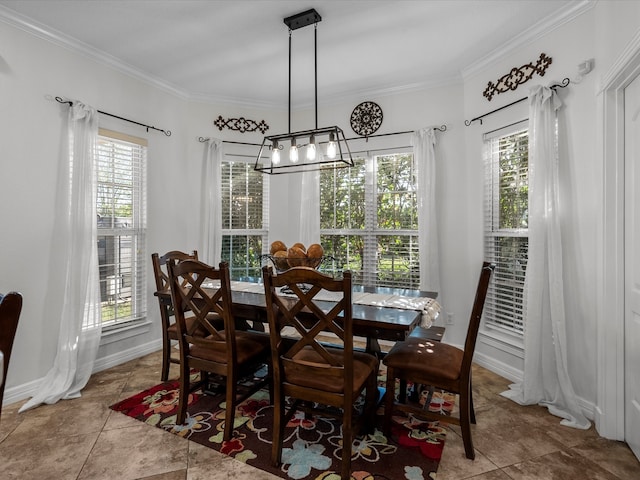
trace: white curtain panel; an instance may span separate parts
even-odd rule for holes
[[[436,214],[436,136],[433,128],[426,128],[413,132],[411,142],[414,149],[414,159],[416,171],[418,196],[417,200],[420,267],[420,290],[440,292],[440,278],[438,228]]]
[[[200,243],[198,255],[200,260],[210,265],[218,266],[221,260],[222,242],[222,194],[221,189],[222,163],[224,155],[222,141],[218,139],[209,139],[205,144],[202,167],[201,208],[200,229]]]
[[[301,192],[299,241],[307,247],[312,244],[316,243],[320,244],[320,188],[319,184],[320,178],[320,171],[306,171],[301,174]]]
[[[43,379],[34,396],[20,408],[21,412],[45,403],[52,404],[62,399],[77,398],[91,376],[101,336],[101,311],[98,268],[96,206],[97,183],[94,159],[98,132],[98,115],[95,109],[75,100],[69,109],[68,122],[69,157],[63,156],[60,172],[67,172],[69,182],[63,193],[68,200],[65,204],[65,211],[57,212],[56,218],[67,223],[66,269],[64,273],[64,298],[61,312],[57,354],[53,366]]]
[[[550,413],[563,418],[561,424],[576,428],[587,429],[591,426],[579,406],[567,369],[567,346],[563,287],[563,269],[559,203],[559,178],[557,136],[557,112],[563,104],[553,89],[541,86],[531,87],[529,98],[529,255],[525,283],[524,373],[522,382],[510,385],[510,390],[501,394],[522,405],[537,404],[547,407]]]

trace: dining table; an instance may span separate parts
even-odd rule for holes
[[[379,355],[383,355],[379,340],[396,341],[404,340],[415,327],[429,327],[437,316],[440,308],[436,300],[438,292],[386,287],[373,287],[353,285],[352,297],[353,335],[366,339],[365,351]],[[231,281],[234,319],[249,322],[250,328],[264,331],[264,325],[268,324],[264,286],[261,282],[251,282]],[[154,292],[164,302],[171,305],[171,295],[169,289]],[[328,310],[335,304],[329,295],[326,299],[320,299],[318,303],[321,308]]]

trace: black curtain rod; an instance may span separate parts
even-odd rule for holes
[[[365,150],[355,151],[351,152],[352,155],[363,154],[367,154],[373,152],[392,151],[400,149],[410,148],[413,146],[409,145],[405,145],[403,146],[399,146],[383,148],[377,148]]]
[[[356,137],[346,138],[347,141],[353,140],[373,138],[374,137],[379,137],[396,135],[413,133],[415,131],[402,131],[400,132],[396,132]],[[243,142],[231,141],[223,140],[223,143],[243,145],[254,146],[262,147],[262,144]],[[444,133],[447,129],[446,125],[443,125],[439,127],[432,127],[433,130],[437,130]],[[198,140],[201,144],[210,140],[210,137],[199,137]]]
[[[147,132],[151,129],[162,132],[167,136],[171,136],[171,130],[164,130],[135,121],[119,116],[102,111],[97,110],[98,113],[105,115],[124,121],[138,125],[146,128]],[[55,100],[60,103],[66,103],[72,106],[73,102],[69,100],[64,100],[63,98],[56,96]]]
[[[503,130],[516,125],[523,123],[528,121],[528,118],[527,118],[514,122],[508,125],[506,125],[484,133],[485,136],[498,131]]]
[[[364,139],[368,140],[368,138],[380,137],[414,133],[413,129],[412,131],[404,131],[388,133],[380,134],[376,134],[365,136],[346,138],[347,141],[353,140]],[[437,130],[444,133],[447,129],[447,125],[443,125],[439,127],[432,127],[433,130]]]
[[[512,106],[528,99],[529,97],[527,96],[513,102],[491,111],[487,113],[474,118],[470,120],[465,120],[465,125],[470,126],[473,122],[478,121],[480,122],[480,125],[482,125],[482,118],[483,118],[497,112]],[[555,90],[557,88],[563,88],[567,87],[570,83],[570,78],[564,78],[560,84],[556,84],[551,86],[550,88]]]
[[[245,145],[250,146],[255,146],[259,147],[263,144],[259,144],[247,142],[243,142],[233,141],[224,140],[221,142],[229,144]],[[201,136],[197,138],[200,143],[204,143],[211,140],[211,138],[209,137],[203,137]]]

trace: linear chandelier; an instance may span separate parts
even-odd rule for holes
[[[342,168],[354,165],[351,155],[343,130],[337,126],[318,128],[317,89],[317,23],[321,21],[321,17],[314,8],[301,13],[285,18],[284,23],[289,27],[289,64],[288,133],[265,136],[256,160],[254,170],[269,174],[283,174],[319,170],[327,168]],[[315,93],[315,129],[291,132],[291,59],[292,31],[312,24],[314,25],[314,71]]]

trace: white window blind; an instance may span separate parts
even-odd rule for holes
[[[515,127],[509,131],[501,131],[499,135],[485,139],[487,148],[485,196],[485,258],[496,265],[490,284],[484,309],[485,327],[496,329],[522,337],[524,328],[523,300],[525,275],[528,257],[528,130],[520,128]]]
[[[396,153],[354,159],[354,167],[321,171],[321,241],[326,253],[336,259],[334,265],[324,266],[333,273],[348,269],[353,272],[355,283],[372,286],[419,288],[419,266],[417,232],[417,201],[413,157],[412,153]]]
[[[227,155],[222,166],[222,227],[223,238],[221,259],[229,263],[232,280],[254,280],[261,277],[261,256],[268,241],[268,176],[254,170],[254,164],[252,160],[237,156]]]
[[[96,161],[97,175],[97,224],[100,288],[102,308],[103,327],[117,327],[136,320],[143,319],[146,315],[146,155],[147,147],[146,140],[106,130],[100,129],[97,145]]]

